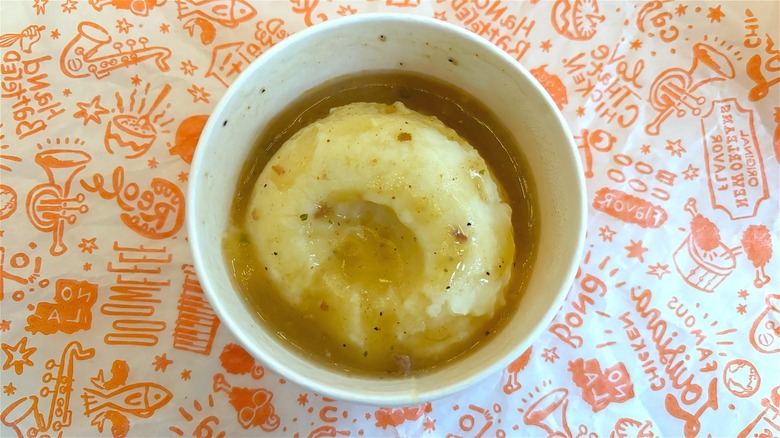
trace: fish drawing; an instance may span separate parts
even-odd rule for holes
[[[192,25],[197,17],[212,21],[229,28],[233,28],[237,27],[239,23],[253,18],[258,12],[245,0],[176,0],[178,11],[178,19],[188,19],[184,26]]]
[[[146,382],[128,385],[110,392],[105,392],[90,388],[84,388],[83,398],[85,407],[85,415],[107,410],[113,410],[128,413],[141,418],[150,418],[156,410],[165,405],[172,397],[172,393],[157,383]]]

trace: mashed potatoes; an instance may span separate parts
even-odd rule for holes
[[[247,208],[244,227],[258,259],[275,290],[307,320],[314,320],[333,342],[333,348],[342,348],[356,358],[383,360],[392,356],[401,363],[447,356],[481,331],[503,305],[515,253],[510,207],[502,200],[501,191],[486,164],[473,147],[437,119],[413,111],[400,104],[355,103],[333,109],[328,116],[300,130],[282,146],[259,175]]]

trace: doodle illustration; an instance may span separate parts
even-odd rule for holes
[[[653,438],[657,436],[652,429],[653,424],[651,421],[647,420],[643,423],[637,420],[629,418],[621,418],[616,423],[613,430],[610,434],[609,438]]]
[[[45,26],[31,25],[24,28],[20,33],[11,33],[0,35],[0,47],[6,48],[14,46],[18,42],[22,52],[30,54],[32,51],[32,46],[41,39],[41,34],[46,28]]]
[[[780,352],[780,294],[768,294],[765,298],[765,307],[752,324],[749,334],[749,342],[757,351],[768,354]]]
[[[112,175],[111,187],[106,188],[106,183],[102,174],[95,174],[91,184],[83,180],[81,182],[82,187],[89,192],[97,193],[104,199],[115,199],[122,211],[120,218],[126,226],[140,235],[153,239],[164,239],[175,235],[183,225],[184,217],[184,196],[181,190],[173,182],[160,178],[153,178],[151,182],[151,188],[143,191],[139,187],[134,181],[125,186],[125,179],[124,168],[120,166],[115,169]]]
[[[560,35],[571,40],[583,41],[591,39],[597,31],[597,26],[605,20],[604,15],[600,13],[598,4],[596,0],[556,0],[553,5],[551,19],[553,27]]]
[[[544,69],[548,66],[545,64],[529,71],[540,83],[551,97],[559,109],[562,109],[568,103],[568,99],[566,87],[558,76],[550,73]]]
[[[39,302],[34,313],[27,318],[28,325],[24,329],[34,334],[39,333],[46,334],[52,334],[58,331],[71,334],[79,330],[90,330],[92,318],[91,309],[97,299],[98,285],[84,281],[68,279],[58,279],[55,284],[55,290],[54,303],[46,302]]]
[[[643,228],[658,228],[665,223],[668,218],[667,212],[661,207],[651,202],[624,192],[620,190],[605,187],[598,190],[595,195],[592,205],[595,209],[628,223],[632,223],[638,225]]]
[[[263,388],[252,389],[232,386],[228,383],[223,374],[218,374],[214,376],[213,385],[213,392],[225,392],[229,398],[229,402],[237,412],[237,418],[240,425],[245,429],[252,427],[258,427],[267,432],[272,432],[279,428],[280,424],[280,418],[275,412],[275,408],[272,403],[273,393]]]
[[[201,419],[194,428],[189,436],[207,438],[223,438],[227,435],[225,431],[217,431],[216,428],[220,425],[220,421],[218,417],[214,415],[208,415]],[[195,417],[186,409],[180,406],[179,412],[184,419],[188,422],[194,421]],[[204,406],[197,400],[192,403],[197,414],[204,410]],[[179,436],[184,436],[185,432],[181,429],[175,426],[171,426],[168,428]],[[214,399],[212,394],[208,394],[208,408],[215,408]]]
[[[114,42],[107,30],[97,23],[85,21],[78,25],[78,33],[63,50],[60,59],[60,66],[63,73],[72,78],[83,78],[92,75],[97,79],[105,78],[114,70],[139,64],[148,60],[153,60],[158,69],[162,72],[168,72],[170,68],[166,61],[171,55],[170,49],[159,46],[146,47],[149,42],[148,38],[142,37],[137,40],[128,39],[124,42]],[[107,50],[107,46],[111,47],[113,51]]]
[[[63,240],[66,224],[73,225],[77,219],[77,214],[85,214],[89,209],[85,202],[84,194],[71,195],[71,184],[76,175],[91,161],[91,156],[84,151],[74,150],[55,149],[41,152],[35,156],[35,162],[43,168],[47,176],[48,181],[36,186],[29,192],[26,202],[27,215],[34,227],[40,231],[52,234],[52,245],[50,249],[50,255],[57,256],[64,254],[67,248]]]
[[[392,408],[379,408],[374,414],[376,421],[375,425],[384,429],[388,427],[395,427],[399,426],[408,420],[411,421],[417,420],[427,413],[431,413],[432,407],[430,403],[426,403],[416,407]]]
[[[107,151],[112,154],[120,150],[126,150],[125,158],[132,159],[144,155],[151,147],[158,135],[158,130],[155,125],[165,114],[164,110],[156,115],[152,116],[171,90],[171,85],[166,84],[149,107],[145,108],[145,98],[135,109],[135,90],[131,96],[131,103],[127,113],[114,116],[107,126],[104,141]],[[119,110],[124,113],[125,109],[121,97],[117,97]],[[149,90],[149,85],[146,86],[145,95]],[[132,114],[135,110],[139,114]]]
[[[32,260],[32,273],[24,274],[31,271],[27,268],[31,265],[31,260],[29,255],[22,251],[11,254],[6,261],[6,249],[0,245],[0,301],[4,300],[5,294],[6,280],[14,281],[21,286],[33,285],[40,277],[42,258],[38,255]],[[21,301],[25,295],[25,291],[21,289],[16,289],[11,295],[14,301]],[[37,284],[40,287],[46,287],[50,284],[48,279],[40,279]],[[29,246],[30,249],[35,249],[36,245],[32,242]],[[31,287],[27,290],[32,293],[35,289]],[[9,272],[9,268],[18,273]]]
[[[314,429],[308,434],[307,438],[333,438],[337,437],[350,436],[350,431],[346,430],[339,430],[335,427],[331,425],[323,425]]]
[[[145,17],[149,15],[150,11],[157,7],[161,6],[166,3],[167,0],[89,0],[89,4],[97,11],[101,11],[105,7],[110,5],[117,9],[124,10],[128,10],[134,14],[141,17]]]
[[[186,118],[182,121],[177,129],[175,137],[175,142],[173,146],[168,144],[170,154],[180,156],[187,164],[191,164],[195,149],[199,140],[202,131],[208,119],[208,115],[197,115]]]
[[[205,76],[208,77],[213,77],[226,87],[240,74],[247,65],[261,54],[261,48],[256,44],[240,41],[229,43],[216,46],[212,52],[211,62]]]
[[[600,152],[609,152],[612,148],[617,140],[617,138],[605,130],[599,129],[591,131],[587,129],[582,129],[579,135],[574,136],[578,149],[583,149],[585,158],[584,167],[584,174],[586,178],[591,178],[594,176],[593,169],[593,150]]]
[[[548,437],[552,437],[563,436],[568,437],[573,436],[567,420],[568,392],[567,388],[557,388],[546,394],[530,406],[525,412],[523,418],[523,422],[527,425],[535,426],[542,429],[546,432]]]
[[[219,357],[221,365],[226,372],[239,375],[247,374],[251,374],[252,378],[259,379],[264,376],[264,368],[255,362],[254,358],[239,345],[234,343],[229,343],[224,347],[222,352]]]
[[[84,349],[78,341],[72,341],[65,346],[59,363],[52,359],[46,361],[45,368],[51,371],[44,373],[41,379],[44,384],[39,392],[40,397],[36,395],[24,396],[6,406],[0,415],[0,420],[5,425],[13,429],[19,438],[30,437],[36,437],[49,431],[60,432],[63,428],[72,425],[72,411],[70,407],[70,400],[73,390],[75,361],[81,361],[91,359],[94,355],[94,348]],[[41,411],[46,398],[51,397],[48,411]],[[49,386],[53,381],[54,387]]]
[[[727,389],[734,395],[741,398],[746,398],[751,396],[757,392],[760,386],[761,379],[755,367],[752,363],[742,359],[731,360],[724,368],[723,375],[723,382]]]
[[[85,387],[82,397],[85,409],[84,415],[90,417],[96,413],[90,424],[96,426],[99,432],[103,432],[106,420],[111,424],[111,431],[114,436],[125,436],[129,430],[130,424],[126,414],[141,418],[149,418],[160,408],[167,404],[172,399],[172,393],[158,383],[149,382],[126,384],[129,373],[129,367],[125,361],[115,360],[112,366],[110,380],[105,380],[103,370],[100,370],[96,377],[90,379],[93,387]]]
[[[463,436],[455,434],[448,434],[447,438],[462,438],[466,437],[483,438],[495,423],[493,413],[500,413],[500,405],[494,404],[492,413],[490,409],[479,406],[473,404],[469,404],[469,413],[463,414],[458,420],[458,425],[464,434]],[[498,431],[496,431],[498,436]]]
[[[0,183],[0,220],[5,219],[11,216],[15,211],[17,207],[17,196],[15,190],[11,187]]]
[[[207,45],[213,42],[216,32],[215,24],[230,28],[235,28],[242,22],[249,20],[256,16],[257,12],[251,4],[244,0],[176,0],[179,20],[185,20],[183,28],[189,32],[190,36],[194,36],[196,26],[201,32],[200,37],[202,44]]]
[[[599,361],[595,359],[584,360],[580,358],[569,363],[568,371],[572,373],[572,380],[582,391],[583,400],[590,405],[594,413],[602,410],[612,403],[621,403],[634,398],[633,385],[625,365],[621,362],[602,370]]]
[[[700,417],[709,409],[718,411],[717,378],[713,378],[708,385],[707,394],[707,400],[694,412],[688,412],[682,408],[678,400],[671,394],[667,394],[665,398],[665,407],[668,413],[674,417],[683,421],[683,432],[685,437],[693,437],[697,436],[701,429]]]
[[[512,362],[509,365],[506,370],[507,376],[507,380],[503,387],[504,393],[510,394],[519,390],[522,386],[518,380],[518,374],[523,370],[524,370],[531,358],[533,347],[529,347],[525,352]]]
[[[749,92],[748,97],[750,101],[758,101],[769,95],[769,88],[780,83],[780,75],[773,78],[767,79],[762,71],[763,66],[767,72],[775,73],[780,72],[780,53],[776,49],[773,56],[769,56],[766,61],[762,61],[761,55],[755,54],[749,59],[746,67],[746,71],[749,77],[756,85]],[[767,42],[768,46],[771,43]]]
[[[672,115],[681,118],[689,113],[695,116],[701,114],[702,108],[707,99],[699,94],[694,94],[700,87],[708,83],[735,78],[735,72],[734,67],[725,55],[706,43],[698,43],[693,46],[693,59],[691,67],[687,70],[675,67],[665,70],[657,76],[651,85],[649,99],[651,105],[658,113],[654,119],[645,127],[645,132],[650,135],[658,135],[662,124]],[[703,67],[707,67],[709,69],[704,72]]]
[[[181,266],[185,276],[177,306],[178,314],[174,331],[174,349],[188,351],[205,355],[210,354],[211,350],[220,322],[207,300],[199,282],[195,275],[194,266],[188,264]],[[255,371],[254,358],[249,365],[254,376],[259,374],[257,378],[262,377],[263,370],[258,364],[259,370]]]
[[[771,236],[764,225],[749,225],[742,236],[741,247],[730,248],[722,242],[720,231],[716,225],[697,211],[696,202],[693,198],[689,198],[683,209],[691,215],[690,231],[687,237],[673,254],[673,260],[678,272],[689,285],[701,291],[711,293],[736,269],[736,256],[745,251],[748,258],[756,269],[756,277],[753,285],[760,289],[771,280],[762,270],[772,257],[771,242]]]
[[[750,423],[739,433],[738,438],[773,438],[780,435],[780,386],[774,388],[768,398],[762,398],[761,405],[765,409],[758,414],[754,420]]]

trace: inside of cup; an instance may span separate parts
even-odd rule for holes
[[[569,131],[550,99],[532,76],[509,57],[472,34],[443,23],[417,17],[385,14],[368,14],[356,19],[335,20],[290,37],[259,58],[239,77],[212,114],[200,140],[190,178],[188,226],[199,276],[217,313],[249,352],[278,372],[312,389],[339,399],[387,405],[407,404],[436,398],[468,386],[516,358],[544,330],[565,296],[583,245],[585,208],[581,169]],[[265,329],[234,286],[222,250],[222,237],[227,225],[239,174],[267,123],[296,97],[334,78],[365,72],[397,70],[435,77],[479,98],[513,134],[531,168],[537,191],[540,232],[537,261],[518,310],[504,328],[472,354],[419,376],[380,379],[350,375],[312,362]]]

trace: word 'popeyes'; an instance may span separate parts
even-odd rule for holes
[[[51,119],[65,112],[65,108],[60,108],[61,102],[56,101],[51,93],[42,91],[50,87],[50,83],[43,81],[48,78],[48,74],[40,71],[43,63],[52,59],[49,55],[29,60],[23,60],[19,52],[12,50],[4,52],[0,71],[2,78],[0,85],[2,89],[1,99],[15,98],[16,102],[11,106],[16,124],[15,132],[18,138],[22,139],[30,135],[44,130],[47,126],[46,121]],[[30,89],[25,88],[25,80]]]

